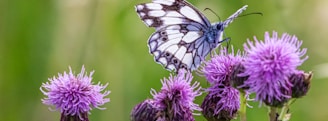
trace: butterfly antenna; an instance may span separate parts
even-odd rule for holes
[[[228,54],[229,53],[230,41],[227,42],[226,53]]]
[[[255,14],[263,16],[263,13],[259,12],[251,12],[253,13],[242,14],[244,15],[240,15],[237,17],[242,17],[250,15],[255,15],[253,14],[257,15]]]
[[[221,19],[213,10],[209,8],[205,8],[204,11],[209,10],[210,11],[215,15],[216,15],[217,18],[218,16],[220,22],[221,20]]]

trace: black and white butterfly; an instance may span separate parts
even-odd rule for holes
[[[219,22],[211,24],[207,18],[188,2],[184,0],[154,0],[150,3],[140,4],[135,6],[137,12],[139,16],[144,22],[148,27],[153,27],[157,30],[150,37],[148,41],[148,45],[150,53],[154,55],[154,60],[162,65],[167,69],[171,71],[177,71],[180,69],[186,69],[192,71],[198,68],[207,55],[222,42],[224,41],[223,37],[222,37],[224,29],[239,15],[247,8],[247,5],[244,6],[237,11],[224,21]]]

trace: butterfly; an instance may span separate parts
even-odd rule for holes
[[[247,8],[247,4],[238,10],[224,21],[220,21],[212,24],[209,21],[202,13],[189,3],[184,0],[154,0],[150,3],[139,4],[135,6],[136,11],[143,22],[149,27],[154,27],[156,30],[150,37],[148,41],[149,52],[154,56],[154,60],[164,66],[167,70],[172,71],[177,71],[180,69],[185,69],[191,71],[196,70],[201,64],[203,60],[204,62],[206,56],[214,49],[219,46],[221,42],[225,41],[222,36],[225,28]]]

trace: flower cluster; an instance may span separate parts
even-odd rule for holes
[[[95,85],[91,82],[93,73],[93,71],[87,76],[85,72],[85,68],[83,66],[81,72],[75,76],[70,67],[69,70],[70,70],[68,74],[65,71],[62,75],[59,72],[58,77],[49,78],[49,82],[43,83],[40,89],[41,91],[46,97],[42,99],[42,102],[47,105],[51,105],[55,106],[57,110],[60,110],[61,114],[61,121],[69,121],[72,119],[76,121],[88,121],[88,114],[92,108],[105,109],[100,107],[106,103],[109,102],[109,98],[105,98],[111,91],[104,91],[104,93],[100,93],[108,86],[106,85],[102,85],[99,83]]]
[[[215,55],[207,62],[205,62],[205,66],[203,67],[202,72],[210,84],[224,83],[229,82],[233,70],[233,66],[237,65],[241,63],[243,59],[243,57],[239,49],[235,55],[234,52],[233,52],[229,54],[227,48],[221,47],[220,52],[219,54]],[[232,47],[232,51],[234,51],[233,49]]]
[[[296,36],[291,36],[285,33],[279,38],[277,32],[273,32],[272,38],[266,31],[264,41],[260,41],[254,36],[255,43],[249,40],[244,45],[244,49],[245,53],[241,53],[239,49],[235,55],[233,49],[230,55],[225,48],[221,48],[220,53],[215,55],[207,62],[205,64],[201,71],[207,80],[212,85],[206,90],[208,94],[205,98],[201,106],[203,110],[202,113],[208,120],[230,120],[235,118],[240,106],[240,102],[239,91],[246,92],[247,94],[254,93],[256,94],[255,100],[272,107],[281,107],[291,98],[298,98],[306,95],[307,91],[309,90],[312,73],[305,73],[297,69],[308,57],[306,55],[306,49],[300,49],[302,42],[298,40]]]
[[[192,84],[192,76],[190,72],[185,72],[184,70],[180,70],[176,76],[171,76],[167,79],[165,78],[161,81],[163,86],[159,92],[152,90],[151,92],[154,98],[155,99],[148,99],[143,102],[139,104],[132,110],[131,115],[131,121],[150,120],[154,120],[177,121],[194,121],[192,114],[195,110],[199,111],[202,109],[198,105],[193,102],[195,98],[201,94],[199,85],[198,81]]]
[[[234,55],[234,51],[232,47],[232,53],[229,54],[227,48],[221,48],[220,53],[212,57],[209,61],[205,63],[205,65],[202,70],[203,74],[211,85],[211,87],[206,90],[208,94],[205,98],[201,106],[203,110],[202,112],[205,117],[209,120],[213,121],[218,120],[230,120],[235,118],[238,110],[240,106],[240,102],[239,91],[233,86],[238,86],[243,84],[237,81],[241,80],[245,77],[232,77],[241,71],[243,69],[238,66],[243,62],[244,57],[239,50]]]
[[[233,119],[236,117],[238,109],[240,108],[240,103],[239,101],[240,99],[238,90],[230,86],[218,85],[214,85],[216,86],[211,86],[208,90],[208,94],[205,98],[201,106],[203,110],[202,112],[206,119],[210,121],[215,121],[217,120],[222,121],[220,120],[225,121]]]
[[[307,56],[303,57],[306,53],[306,49],[300,49],[302,42],[298,40],[296,36],[292,36],[285,33],[279,38],[277,32],[273,32],[272,38],[267,31],[265,34],[264,41],[259,41],[255,36],[254,38],[255,42],[254,43],[249,40],[244,44],[244,48],[247,55],[243,64],[245,71],[239,75],[248,76],[248,79],[245,81],[243,86],[250,87],[247,91],[255,93],[256,95],[255,99],[266,104],[270,106],[277,107],[281,107],[292,95],[292,93],[297,93],[291,90],[297,82],[294,81],[299,81],[303,79],[293,79],[292,76],[296,74],[296,75],[300,75],[300,71],[296,69],[308,58]]]

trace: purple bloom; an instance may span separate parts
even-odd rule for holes
[[[164,121],[165,119],[163,111],[158,109],[158,108],[152,99],[148,99],[135,106],[131,113],[131,121],[158,121],[162,120]]]
[[[244,73],[245,69],[245,68],[242,63],[240,63],[233,65],[233,66],[230,78],[230,82],[231,86],[232,86],[239,89],[246,90],[250,88],[247,86],[242,86],[244,85],[244,81],[246,81],[247,80],[249,76],[245,75],[241,76],[240,74]]]
[[[236,56],[235,54],[234,56],[234,51],[232,47],[232,53],[228,54],[227,49],[222,47],[220,50],[220,53],[211,58],[212,59],[207,62],[205,62],[205,66],[203,67],[202,72],[205,76],[207,80],[210,84],[223,83],[229,83],[230,77],[233,70],[233,66],[237,64],[242,62],[243,58],[243,57],[238,49]]]
[[[302,46],[302,41],[299,41],[296,36],[292,36],[286,33],[284,33],[279,39],[277,32],[273,32],[272,38],[267,31],[265,34],[264,41],[258,41],[256,37],[254,37],[255,42],[254,43],[249,40],[244,44],[244,48],[246,52],[247,56],[243,64],[245,68],[245,72],[241,75],[245,75],[249,76],[248,80],[244,82],[244,86],[249,86],[249,92],[256,92],[256,100],[263,101],[269,103],[273,101],[281,101],[286,98],[290,98],[292,82],[291,84],[288,79],[293,73],[298,72],[296,68],[302,64],[308,57],[301,58],[306,54],[306,49],[300,49],[301,44]]]
[[[87,115],[92,108],[104,109],[106,108],[100,108],[99,106],[103,105],[108,102],[109,102],[109,98],[103,98],[111,92],[106,90],[104,93],[100,93],[108,86],[106,85],[102,85],[99,83],[95,85],[91,82],[94,71],[90,72],[89,76],[86,75],[84,66],[82,66],[82,70],[79,74],[75,76],[72,71],[70,67],[69,68],[70,72],[67,74],[65,71],[64,74],[58,74],[58,77],[49,78],[49,82],[43,83],[40,89],[41,91],[46,97],[42,99],[42,102],[47,105],[52,105],[56,107],[56,109],[61,111],[62,116],[60,121],[68,121],[72,118],[78,120],[88,121]]]
[[[202,112],[205,118],[210,121],[228,121],[235,118],[240,107],[240,102],[239,91],[236,89],[230,86],[225,86],[220,84],[216,84],[206,90],[210,93],[205,97],[205,98],[201,106],[203,110]]]
[[[185,120],[189,121],[194,120],[192,117],[192,113],[195,109],[196,110],[200,111],[201,109],[198,104],[193,103],[193,100],[194,102],[196,96],[200,96],[201,94],[200,89],[198,81],[191,85],[192,79],[193,78],[190,72],[185,72],[184,70],[180,70],[176,76],[171,75],[169,79],[165,79],[161,80],[163,87],[162,85],[161,91],[157,93],[156,91],[152,90],[152,94],[154,98],[154,103],[159,106],[160,111],[161,110],[168,111],[166,112],[169,116],[169,120]]]
[[[312,72],[306,73],[302,72],[304,71],[299,71],[299,72],[292,75],[289,79],[289,81],[293,84],[292,91],[292,98],[299,98],[306,95],[310,87],[310,82],[312,78],[313,75]]]

